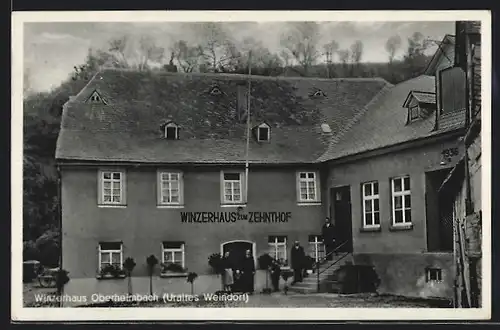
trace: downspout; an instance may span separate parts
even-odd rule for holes
[[[61,197],[62,193],[61,192],[62,188],[61,175],[60,166],[58,165],[56,166],[57,174],[57,191],[58,209],[57,214],[58,218],[59,230],[59,265],[60,269],[63,269],[62,246],[62,204]]]
[[[470,128],[471,118],[471,113],[472,111],[470,102],[471,98],[470,92],[474,92],[470,85],[473,83],[472,78],[469,74],[469,69],[472,64],[471,47],[468,36],[469,35],[465,34],[465,42],[464,49],[466,52],[465,78],[466,84],[465,89],[466,93],[465,97],[466,111],[465,126],[467,130]],[[465,181],[466,187],[465,206],[466,216],[472,214],[473,210],[472,206],[471,189],[470,181],[469,160],[467,146],[464,138],[465,172]]]

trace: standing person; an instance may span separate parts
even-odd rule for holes
[[[242,274],[241,281],[242,279],[242,286],[243,292],[253,294],[254,290],[254,284],[255,266],[255,262],[250,250],[246,250],[245,257],[243,261],[241,274]]]
[[[305,253],[303,247],[301,246],[300,245],[299,241],[295,241],[293,248],[292,246],[291,255],[291,266],[293,270],[294,274],[294,279],[292,283],[292,285],[296,283],[297,282],[302,282],[302,273],[304,262],[305,257]]]
[[[323,242],[325,246],[326,259],[331,261],[333,257],[331,252],[333,251],[334,247],[335,240],[334,233],[334,227],[330,220],[330,218],[326,217],[325,223],[322,228],[322,232]]]
[[[279,284],[281,273],[280,265],[279,264],[276,259],[273,259],[272,264],[271,262],[270,268],[271,280],[274,292],[278,292],[279,290]]]
[[[223,281],[224,291],[228,291],[228,292],[232,291],[232,287],[234,283],[232,264],[230,257],[230,252],[226,251],[222,260],[223,276]]]

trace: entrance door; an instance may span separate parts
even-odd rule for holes
[[[230,253],[230,259],[235,268],[241,268],[241,263],[245,256],[246,249],[252,251],[253,256],[253,246],[252,242],[244,241],[234,241],[228,242],[223,244],[223,256],[228,250]]]
[[[352,235],[352,228],[351,205],[350,186],[342,186],[344,187],[332,188],[330,191],[331,205],[333,205],[333,217],[335,225],[336,239],[336,244],[337,246],[347,241],[347,243],[337,251],[342,252],[353,252]]]

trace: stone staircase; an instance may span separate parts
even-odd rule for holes
[[[320,265],[319,269],[320,275],[319,274],[320,292],[340,292],[342,283],[337,280],[336,275],[336,271],[347,262],[352,261],[352,254],[339,253],[339,254],[333,256],[332,261],[323,261]],[[312,274],[308,274],[308,276],[303,278],[303,282],[298,282],[292,285],[289,285],[289,291],[299,293],[314,293],[318,292],[317,284],[318,282],[317,269]],[[336,261],[336,264],[330,267],[329,266]]]

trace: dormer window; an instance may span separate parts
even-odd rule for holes
[[[169,140],[175,140],[179,139],[179,129],[178,125],[173,122],[168,122],[170,123],[165,124],[164,129],[164,137]]]
[[[99,94],[95,89],[87,100],[88,102],[93,103],[102,103],[106,104],[106,103],[102,98],[100,94]]]
[[[218,86],[214,86],[210,91],[210,94],[213,95],[218,96],[216,95],[221,95],[222,93],[222,92]]]
[[[318,89],[314,91],[310,96],[313,97],[323,97],[327,95],[321,90]]]
[[[403,105],[403,107],[408,109],[408,115],[407,124],[420,119],[427,117],[430,113],[434,111],[436,107],[436,97],[435,93],[415,91],[411,91],[408,95]]]
[[[263,123],[256,127],[257,139],[258,142],[268,142],[270,139],[270,127],[267,123]]]

